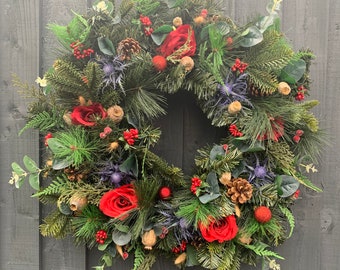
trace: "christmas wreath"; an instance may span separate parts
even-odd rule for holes
[[[27,85],[16,78],[13,83],[35,98],[29,107],[28,121],[21,132],[29,128],[37,128],[44,137],[44,165],[41,169],[28,155],[23,158],[23,165],[12,163],[13,173],[10,182],[19,188],[27,177],[36,192],[33,196],[41,201],[55,206],[40,226],[42,235],[57,238],[72,234],[76,243],[98,248],[103,254],[97,270],[112,265],[113,259],[134,256],[134,269],[150,269],[157,256],[170,256],[179,267],[198,265],[208,269],[239,269],[241,263],[256,264],[259,260],[270,269],[280,269],[275,259],[282,257],[271,249],[291,236],[294,228],[294,217],[290,208],[298,197],[300,184],[319,192],[306,175],[317,170],[314,165],[319,157],[325,138],[311,109],[319,103],[315,100],[305,101],[310,86],[309,69],[313,54],[307,49],[295,52],[281,31],[278,13],[281,0],[271,0],[267,7],[267,13],[240,27],[222,14],[220,6],[213,1],[154,0],[125,0],[116,8],[114,1],[104,0],[95,2],[85,15],[75,14],[67,27],[55,24],[48,25],[62,46],[52,67],[36,80],[40,87]],[[225,136],[221,141],[197,150],[194,174],[185,176],[181,169],[169,164],[152,150],[162,134],[153,121],[166,112],[166,95],[188,90],[194,94],[198,104],[213,126],[225,128]]]

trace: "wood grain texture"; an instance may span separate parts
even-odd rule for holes
[[[15,72],[24,80],[33,82],[40,71],[41,75],[53,62],[57,55],[55,49],[56,41],[46,28],[47,23],[67,23],[72,16],[71,10],[82,13],[94,0],[67,0],[22,0],[18,1],[0,0],[1,5],[0,76],[0,166],[1,170],[0,193],[0,269],[9,270],[65,270],[89,270],[98,262],[99,254],[73,245],[72,240],[68,239],[62,241],[45,238],[39,239],[38,227],[39,221],[39,206],[37,200],[29,197],[32,191],[28,185],[18,191],[7,184],[11,172],[10,163],[14,160],[20,161],[26,153],[37,161],[39,157],[38,134],[28,131],[20,137],[15,136],[23,126],[26,102],[15,93],[11,85],[11,73]],[[313,177],[314,182],[325,190],[320,194],[302,189],[301,198],[293,208],[296,219],[296,228],[293,237],[276,250],[287,259],[280,262],[282,270],[338,270],[340,263],[338,252],[340,245],[340,206],[339,202],[340,186],[338,179],[340,172],[340,139],[340,115],[338,87],[340,80],[340,2],[336,0],[301,0],[297,1],[285,0],[281,8],[282,28],[296,49],[309,46],[317,56],[310,71],[313,83],[310,93],[312,98],[320,100],[320,106],[313,111],[321,121],[320,125],[332,135],[333,145],[325,149],[318,174]],[[170,97],[168,115],[160,120],[159,124],[163,131],[163,137],[157,148],[158,153],[175,165],[183,167],[186,172],[190,172],[196,149],[205,144],[217,141],[223,131],[211,129],[189,94],[179,93]],[[254,16],[265,12],[267,0],[222,0],[224,13],[242,24]],[[178,269],[169,261],[162,259],[154,265],[153,270],[166,269]],[[128,263],[119,261],[114,265],[113,269],[131,269],[131,259]],[[261,269],[242,265],[242,270]],[[42,207],[41,219],[48,210]],[[189,269],[203,269],[197,267]]]
[[[81,0],[66,1],[62,0],[45,0],[41,2],[41,30],[41,59],[40,70],[42,74],[49,68],[58,57],[58,42],[50,30],[46,29],[48,24],[55,23],[62,25],[67,25],[74,15],[71,11],[82,14],[86,11],[87,5],[87,1]],[[40,250],[41,254],[40,269],[45,270],[71,270],[86,269],[86,249],[82,246],[76,246],[72,238],[68,238],[61,240],[57,240],[49,238],[41,237]],[[41,218],[44,218],[50,211],[49,207],[42,205]]]
[[[31,197],[32,189],[26,186],[18,190],[8,184],[11,171],[10,163],[14,160],[21,161],[25,153],[35,159],[39,156],[38,138],[36,132],[26,132],[19,138],[17,134],[24,124],[24,116],[26,112],[26,103],[11,86],[11,76],[15,71],[23,80],[34,81],[38,72],[39,16],[38,17],[39,0],[33,0],[28,3],[28,1],[1,1],[1,13],[0,18],[1,22],[0,61],[1,65],[0,70],[0,168],[1,175],[0,188],[0,237],[1,241],[0,248],[0,269],[13,270],[26,269],[31,270],[39,268],[39,234],[38,230],[39,220],[39,203]]]

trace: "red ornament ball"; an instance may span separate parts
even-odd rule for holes
[[[160,55],[157,55],[153,57],[152,60],[153,65],[157,71],[162,71],[166,69],[167,65],[167,61],[165,57]]]
[[[256,220],[260,223],[266,223],[270,221],[272,216],[271,210],[268,207],[264,206],[260,206],[255,209],[254,216]]]
[[[161,187],[159,191],[159,197],[163,200],[165,200],[171,197],[171,193],[172,193],[170,188],[166,186],[162,187]]]

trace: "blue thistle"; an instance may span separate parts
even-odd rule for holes
[[[103,83],[104,81],[104,89],[110,85],[112,85],[115,90],[118,85],[123,92],[124,92],[124,90],[122,82],[124,75],[124,71],[127,67],[130,64],[127,64],[120,60],[119,56],[115,56],[114,58],[108,58],[104,57],[96,60],[96,61],[104,72]]]
[[[275,177],[275,175],[271,170],[268,165],[267,159],[261,162],[256,154],[254,154],[255,161],[254,159],[246,161],[249,163],[245,165],[245,171],[249,174],[248,181],[253,184],[256,185],[261,186],[265,184],[272,183]]]

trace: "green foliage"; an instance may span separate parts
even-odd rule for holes
[[[65,167],[72,165],[76,167],[80,165],[85,161],[91,161],[96,157],[91,153],[97,149],[97,142],[94,138],[90,141],[86,130],[81,128],[72,128],[67,131],[63,132],[56,133],[55,137],[49,139],[49,147],[54,155],[55,159],[65,161]]]
[[[251,203],[255,205],[264,205],[268,207],[272,207],[276,203],[278,199],[277,186],[274,184],[268,184],[255,188],[253,188],[253,195],[250,200]]]
[[[85,18],[75,13],[74,12],[75,16],[70,23],[66,26],[62,26],[55,24],[49,24],[48,27],[54,34],[58,39],[61,44],[66,48],[69,49],[70,44],[75,41],[79,40],[81,43],[85,41],[88,35],[90,30],[90,26]]]
[[[41,111],[43,112],[37,114],[27,122],[25,126],[20,130],[19,135],[20,135],[26,130],[31,128],[35,128],[40,130],[40,132],[49,131],[55,130],[59,128],[63,128],[65,123],[62,117],[63,113],[63,112],[58,111],[54,110],[50,112],[45,111]]]
[[[50,196],[54,195],[59,196],[62,192],[62,191],[68,184],[68,180],[65,178],[61,177],[57,177],[56,179],[51,182],[48,186],[42,189],[38,192],[32,195],[32,197],[36,197],[43,198],[46,196]]]
[[[143,249],[142,245],[137,245],[135,253],[134,260],[133,270],[139,270],[141,265],[142,265],[145,259],[146,255],[143,250]]]
[[[280,259],[285,259],[281,256],[280,256],[276,253],[267,249],[268,247],[268,245],[262,242],[257,242],[251,245],[245,245],[245,247],[251,250],[257,254],[258,255],[262,257],[274,257]]]
[[[270,94],[276,91],[278,82],[276,78],[277,72],[287,65],[293,56],[293,51],[287,43],[283,38],[281,34],[274,30],[269,30],[264,33],[264,40],[257,45],[250,48],[247,52],[243,61],[247,63],[251,63],[247,69],[247,72],[249,76],[250,82],[254,84],[257,89],[263,94]]]
[[[102,213],[95,205],[89,204],[82,210],[80,214],[73,218],[72,219],[72,226],[74,230],[74,235],[77,243],[87,243],[91,247],[95,245],[95,235],[98,230],[104,229],[102,226],[103,222],[108,219]]]
[[[268,164],[269,164],[274,167],[278,167],[284,169],[282,170],[293,171],[294,169],[294,163],[293,165],[294,159],[294,155],[286,141],[282,141],[274,144],[269,144],[267,150],[268,160]]]
[[[150,251],[152,252],[150,252],[146,254],[145,253],[145,258],[139,265],[138,270],[147,270],[151,269],[153,264],[155,263],[156,259],[156,254],[154,254],[154,252]]]
[[[157,10],[160,5],[160,3],[159,1],[149,0],[133,0],[133,1],[136,5],[136,10],[140,13],[138,14],[142,14],[145,16],[151,15],[156,13]]]
[[[65,237],[71,230],[71,219],[70,217],[63,214],[58,210],[54,210],[56,211],[50,213],[43,221],[44,223],[40,225],[40,230],[42,235],[45,236],[53,237],[57,239],[60,239]]]
[[[295,220],[294,216],[291,211],[291,210],[286,207],[284,207],[281,205],[279,205],[279,207],[281,211],[285,216],[286,217],[290,227],[290,230],[288,235],[287,238],[289,238],[291,237],[295,227]]]

